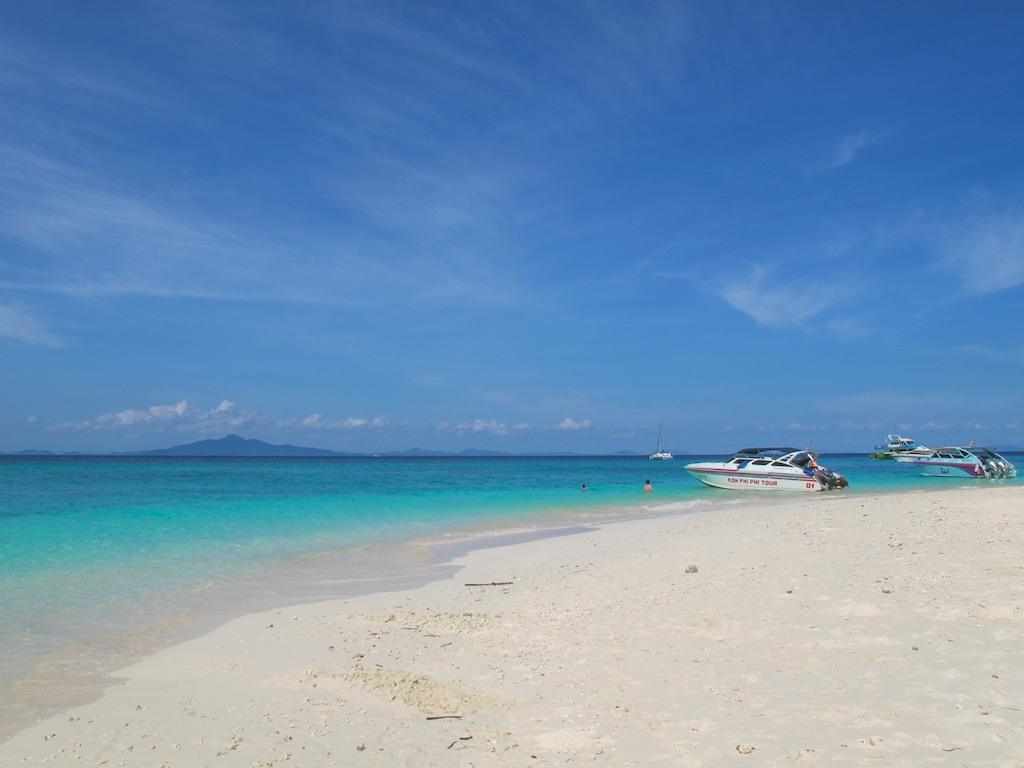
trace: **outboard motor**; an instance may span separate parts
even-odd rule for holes
[[[983,467],[984,473],[987,478],[1005,478],[1007,475],[1007,469],[1001,461],[986,457],[983,461]]]
[[[820,467],[814,472],[815,476],[827,490],[832,490],[844,488],[848,486],[848,480],[843,476],[825,467]]]

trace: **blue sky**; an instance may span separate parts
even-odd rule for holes
[[[660,418],[672,449],[726,450],[755,442],[865,451],[894,429],[928,442],[1024,443],[1024,153],[1023,9],[1015,3],[267,3],[178,2],[118,4],[2,2],[0,33],[0,450],[40,447],[86,450],[156,447],[230,432],[349,451],[412,447],[589,450],[652,449]]]

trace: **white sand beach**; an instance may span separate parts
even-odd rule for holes
[[[224,767],[243,766],[772,766],[792,765],[1007,766],[1024,763],[1024,487],[990,487],[872,496],[842,495],[713,506],[688,514],[607,524],[588,532],[476,550],[459,559],[456,577],[410,590],[283,608],[235,619],[201,637],[163,650],[125,669],[99,699],[33,725],[0,745],[0,765]]]

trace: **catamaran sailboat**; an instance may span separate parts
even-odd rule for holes
[[[662,442],[662,424],[659,423],[658,439],[656,452],[649,456],[649,460],[671,460],[674,458],[672,453],[663,449]]]

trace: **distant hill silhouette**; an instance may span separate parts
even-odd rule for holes
[[[0,455],[7,456],[34,457],[56,457],[79,456],[90,455],[77,451],[55,451],[44,449],[26,449],[14,452],[0,452]]]
[[[373,455],[384,457],[442,457],[456,455],[450,452],[416,447],[411,449],[390,451],[381,452]]]
[[[218,439],[206,439],[165,448],[147,450],[119,451],[108,454],[84,454],[80,452],[60,452],[42,449],[30,449],[1,455],[46,457],[94,455],[172,457],[383,457],[403,458],[430,457],[472,458],[531,457],[613,456],[626,457],[645,456],[646,454],[628,450],[621,450],[611,454],[592,454],[563,451],[547,451],[511,452],[469,448],[456,452],[421,448],[373,453],[345,452],[286,444],[275,444],[234,434],[230,434]],[[686,452],[678,451],[681,456]]]
[[[238,435],[231,434],[219,439],[208,439],[162,449],[126,452],[119,452],[113,455],[130,456],[177,456],[210,457],[214,456],[231,457],[307,457],[352,455],[325,449],[298,446],[287,444],[273,444],[261,440],[244,438]]]

